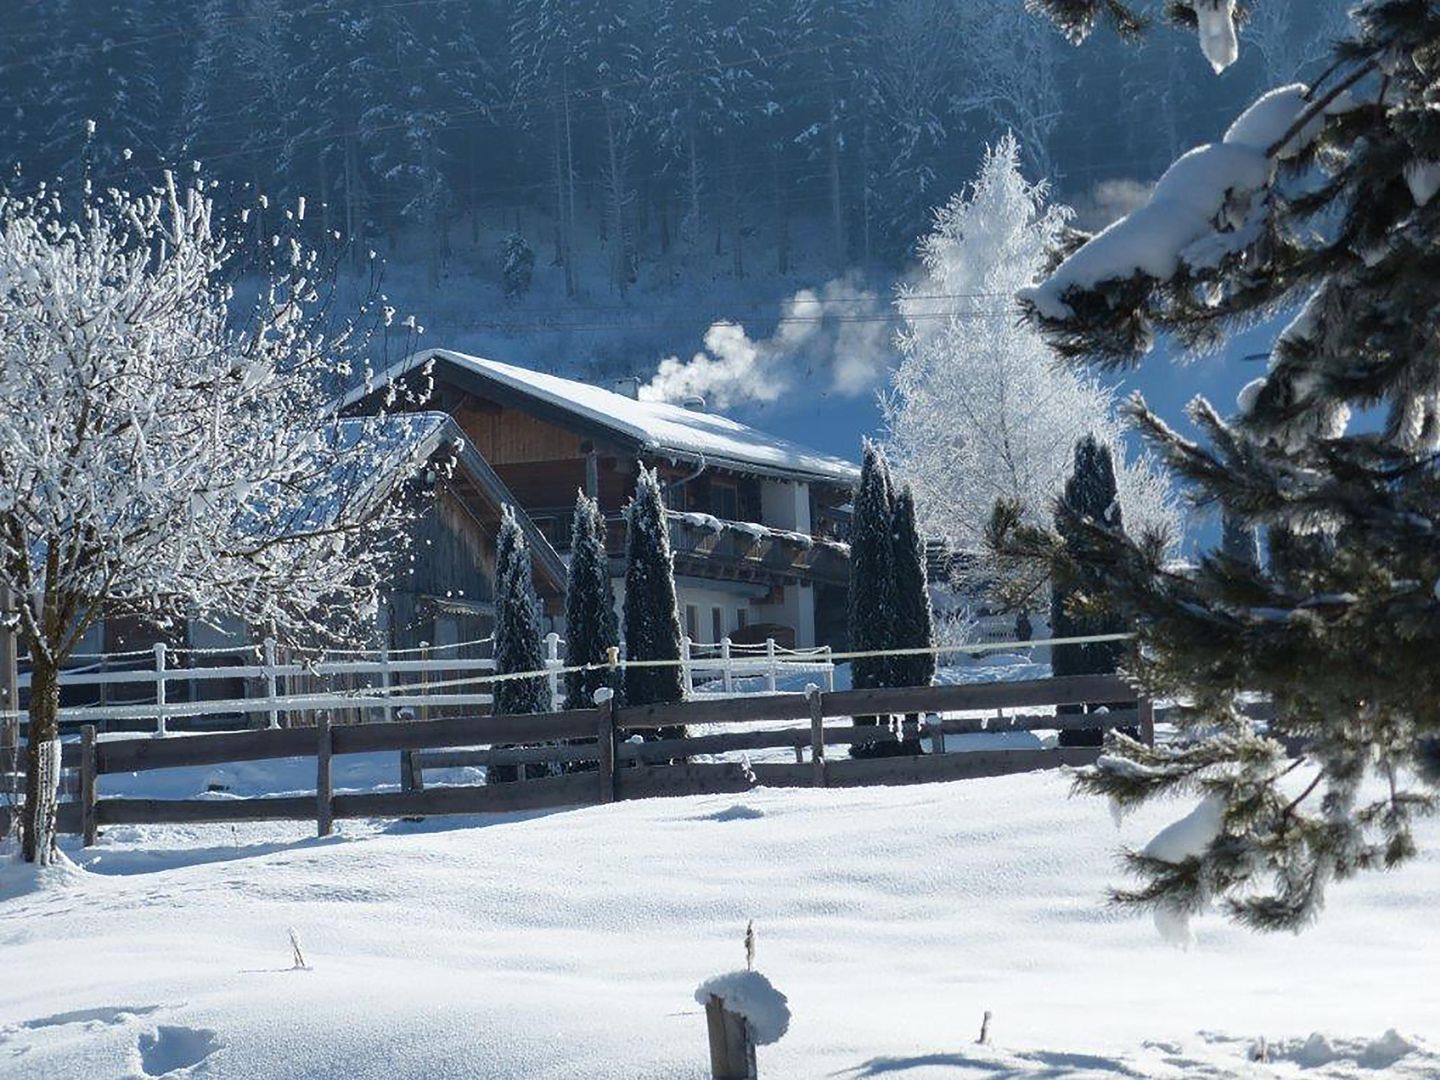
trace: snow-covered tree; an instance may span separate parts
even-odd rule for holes
[[[682,628],[678,612],[667,516],[656,470],[640,467],[635,494],[626,511],[627,525],[625,591],[623,606],[624,634],[627,661],[678,661],[681,657]],[[683,701],[684,683],[678,663],[649,666],[627,666],[624,675],[625,701],[632,706]],[[661,738],[682,736],[683,726],[657,729]]]
[[[567,666],[607,664],[611,650],[619,645],[619,631],[614,592],[605,541],[606,524],[597,502],[582,493],[578,493],[572,526],[566,600]],[[565,709],[591,708],[594,703],[594,692],[602,687],[617,689],[615,677],[606,670],[567,672]]]
[[[1184,438],[1137,400],[1131,410],[1170,465],[1193,484],[1196,498],[1267,532],[1271,556],[1265,568],[1207,556],[1195,567],[1175,567],[1151,541],[1073,522],[1082,560],[1102,573],[1108,600],[1142,630],[1136,672],[1149,692],[1190,702],[1178,715],[1180,738],[1153,748],[1118,739],[1081,784],[1127,807],[1166,794],[1204,799],[1206,826],[1174,857],[1130,856],[1142,884],[1120,897],[1181,918],[1218,899],[1234,919],[1262,929],[1298,928],[1316,917],[1331,883],[1403,863],[1417,852],[1412,826],[1440,797],[1440,678],[1433,660],[1440,643],[1440,474],[1440,390],[1435,347],[1440,290],[1433,254],[1440,246],[1440,129],[1435,122],[1435,58],[1440,55],[1440,8],[1411,0],[1371,0],[1354,6],[1353,28],[1319,83],[1276,88],[1243,113],[1218,142],[1194,149],[1169,168],[1147,203],[1069,253],[1042,285],[1026,294],[1033,316],[1062,354],[1112,364],[1136,363],[1162,331],[1203,352],[1259,315],[1299,308],[1273,345],[1269,371],[1242,395],[1240,415],[1230,420],[1201,398],[1190,409],[1204,441]],[[1274,717],[1260,728],[1240,712],[1241,692],[1266,694]],[[1021,544],[1064,561],[1075,552],[1019,530]],[[1051,9],[1100,9],[1101,0],[1046,0]]]
[[[535,259],[534,252],[524,235],[518,232],[508,233],[501,246],[501,280],[503,292],[507,299],[514,300],[523,297],[531,289]]]
[[[496,675],[505,675],[541,671],[544,667],[540,605],[534,589],[530,552],[512,507],[503,507],[496,546],[494,656]],[[498,680],[492,685],[494,715],[521,715],[548,712],[551,707],[546,677],[537,676]],[[495,765],[487,769],[487,783],[514,781],[520,772],[514,765]]]
[[[922,278],[901,290],[896,304],[905,324],[897,340],[901,358],[885,408],[887,449],[898,475],[914,489],[923,534],[946,538],[956,552],[983,554],[985,532],[997,499],[1017,501],[1029,523],[1045,523],[1068,475],[1075,443],[1091,433],[1114,451],[1122,504],[1135,527],[1165,528],[1178,537],[1179,521],[1168,484],[1146,457],[1123,454],[1124,429],[1115,416],[1114,393],[1090,374],[1058,368],[1041,334],[1019,321],[1011,297],[1042,274],[1050,248],[1063,237],[1070,212],[1046,202],[1046,186],[1027,182],[1021,173],[1019,141],[1007,134],[987,154],[976,182],[936,211],[934,230],[921,242]],[[970,557],[962,565],[979,584],[997,572],[989,559]]]
[[[270,284],[248,316],[232,317],[232,288],[240,250],[212,221],[212,205],[201,183],[183,190],[168,175],[163,189],[137,195],[114,192],[72,208],[73,218],[54,196],[0,199],[0,522],[0,577],[17,600],[19,627],[32,661],[24,852],[27,860],[47,857],[52,821],[46,819],[46,746],[57,737],[58,672],[87,630],[101,617],[131,615],[164,625],[183,618],[237,618],[288,641],[311,646],[373,617],[380,585],[394,564],[399,502],[374,497],[383,443],[363,420],[340,423],[330,411],[327,386],[353,363],[354,333],[321,324],[314,283],[321,271],[315,256],[295,244],[282,245]]]

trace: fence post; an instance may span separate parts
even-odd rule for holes
[[[945,743],[945,735],[943,725],[943,719],[939,714],[931,713],[926,716],[926,726],[931,742],[931,753],[936,754],[942,754],[946,752]]]
[[[1155,731],[1154,708],[1153,700],[1142,695],[1137,701],[1137,710],[1141,739],[1146,745],[1153,748],[1155,744]]]
[[[419,673],[419,685],[422,699],[427,696],[429,680],[429,670],[423,667]],[[419,644],[419,653],[422,663],[428,663],[430,656],[430,642],[422,640]],[[421,721],[427,721],[429,717],[429,705],[423,699],[417,714]]]
[[[317,832],[320,837],[330,836],[333,826],[333,808],[332,759],[333,745],[331,723],[328,714],[321,712],[316,719],[317,743]]]
[[[757,1077],[756,1052],[746,1019],[741,1015],[726,1009],[723,999],[712,994],[706,1004],[706,1012],[712,1080],[753,1080]]]
[[[775,693],[777,688],[776,646],[773,637],[767,637],[765,644],[766,648],[767,665],[766,684],[768,692]]]
[[[683,635],[681,640],[682,674],[683,689],[687,700],[693,697],[694,687],[692,663],[692,643],[689,635]]]
[[[731,663],[731,639],[727,635],[721,639],[720,645],[722,664],[722,685],[724,693],[728,695],[733,693],[733,673]]]
[[[167,735],[167,719],[165,713],[167,700],[165,674],[166,670],[166,646],[163,641],[155,643],[154,647],[155,667],[156,674],[155,681],[155,688],[157,711],[157,719],[156,734],[161,737]]]
[[[810,709],[813,782],[816,787],[827,787],[824,736],[822,693],[816,683],[807,684],[806,693]]]
[[[600,687],[593,693],[597,709],[597,755],[599,779],[598,801],[602,804],[613,803],[615,796],[616,766],[615,727],[615,702],[613,690],[608,687]]]
[[[381,684],[383,697],[382,712],[382,718],[387,723],[393,721],[394,711],[391,701],[392,675],[390,668],[390,652],[387,640],[381,647]]]
[[[98,836],[96,809],[97,791],[96,726],[88,724],[82,727],[81,742],[80,792],[82,844],[87,847],[95,845]]]
[[[559,677],[554,669],[560,666],[558,651],[558,646],[560,639],[558,633],[551,631],[545,635],[546,656],[545,665],[548,671],[547,680],[552,711],[559,711],[561,707]]]
[[[832,650],[831,646],[827,645],[823,647],[823,653],[826,659],[827,667],[825,673],[826,685],[825,689],[829,692],[834,692],[835,687],[834,682],[834,662],[832,656]]]
[[[276,644],[274,639],[267,637],[263,643],[263,655],[265,670],[264,679],[266,696],[271,705],[268,714],[268,727],[272,729],[280,728],[278,711],[274,706],[276,695]]]

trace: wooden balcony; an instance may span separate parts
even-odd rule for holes
[[[695,577],[773,585],[806,584],[847,585],[849,578],[849,549],[845,544],[751,523],[723,521],[704,514],[669,512],[669,529],[676,573]],[[625,521],[618,515],[607,522],[607,551],[618,564],[617,573],[623,573],[625,542]]]

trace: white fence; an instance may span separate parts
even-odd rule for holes
[[[225,649],[195,650],[169,647],[162,642],[145,651],[75,657],[84,663],[61,674],[61,692],[73,699],[77,688],[94,688],[96,701],[63,706],[60,715],[61,723],[124,724],[152,722],[156,735],[167,735],[169,721],[178,718],[242,718],[263,714],[269,727],[278,728],[293,714],[328,714],[332,720],[428,719],[433,712],[485,708],[492,704],[492,694],[475,692],[476,682],[496,671],[493,657],[460,655],[465,651],[487,650],[493,638],[400,650],[359,650],[302,661],[281,654],[274,641]],[[787,676],[818,676],[827,690],[834,687],[834,666],[829,649],[786,650],[771,640],[755,645],[699,645],[684,639],[681,665],[687,690],[708,697],[773,692]],[[561,638],[553,632],[545,636],[545,667],[553,709],[559,710],[563,700]],[[29,690],[30,674],[19,675],[19,688]],[[236,682],[244,685],[240,697],[232,691]]]

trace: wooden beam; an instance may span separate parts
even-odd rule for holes
[[[94,846],[98,837],[96,814],[97,792],[96,753],[96,729],[94,725],[84,725],[81,735],[81,757],[79,801],[80,805],[82,844],[87,847]]]
[[[333,796],[332,767],[333,739],[329,717],[322,713],[317,719],[316,729],[317,751],[316,809],[317,835],[321,837],[329,836],[333,830]]]

